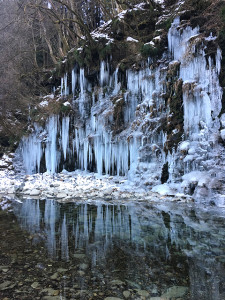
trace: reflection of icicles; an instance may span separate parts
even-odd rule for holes
[[[57,204],[53,201],[52,200],[48,200],[46,203],[45,208],[45,222],[47,238],[46,244],[47,244],[48,251],[51,257],[55,257],[56,255],[56,234],[55,230],[56,218],[56,208]]]
[[[66,220],[66,216],[64,213],[64,217],[61,231],[61,258],[64,260],[68,261],[69,259],[69,255],[68,240],[68,236]]]
[[[167,244],[166,245],[166,260],[169,260],[170,258],[170,254]]]
[[[26,200],[24,203],[23,207],[22,205],[23,213],[25,216],[26,217],[22,219],[22,225],[26,228],[32,232],[36,232],[40,231],[40,221],[41,217],[40,212],[39,200],[35,201],[30,200]]]

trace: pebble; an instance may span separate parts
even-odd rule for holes
[[[74,254],[73,257],[77,259],[84,259],[86,255],[84,254]]]
[[[177,298],[182,297],[188,292],[188,288],[184,286],[174,286],[167,289],[167,291],[162,295],[160,296],[163,298],[167,298],[165,299],[170,298],[168,299],[173,298]]]
[[[57,272],[62,273],[63,273],[69,270],[65,269],[66,268],[59,268],[58,267]]]
[[[58,296],[59,294],[59,290],[55,290],[51,288],[46,288],[42,290],[41,293],[47,293],[49,297],[50,296]]]
[[[123,295],[126,299],[129,298],[131,293],[129,292],[131,291],[125,291],[124,290]]]
[[[7,273],[9,269],[6,268],[1,270],[5,273]]]
[[[84,271],[80,271],[80,269],[77,273],[81,276],[84,276],[85,274],[85,272]]]
[[[35,289],[39,286],[39,283],[37,282],[33,282],[35,283],[31,284],[31,287]]]
[[[58,272],[55,273],[51,276],[49,277],[53,280],[56,280],[59,276]]]
[[[149,293],[147,291],[138,289],[136,290],[138,294],[139,295],[143,297],[148,297],[149,295]]]
[[[110,281],[110,284],[113,285],[125,285],[123,284],[125,283],[120,280],[114,280]]]
[[[83,263],[84,264],[80,264],[79,267],[80,269],[85,270],[88,268],[88,265]]]
[[[104,300],[124,300],[122,298],[114,297],[108,297],[104,298]]]
[[[0,284],[0,290],[4,290],[10,288],[9,286],[13,283],[10,281],[4,281],[4,282]]]

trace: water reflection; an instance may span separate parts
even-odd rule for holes
[[[56,261],[64,261],[75,265],[79,259],[80,285],[87,288],[89,280],[99,285],[99,279],[106,287],[112,284],[112,280],[120,280],[129,288],[143,289],[148,292],[150,296],[172,295],[176,298],[199,300],[225,300],[225,286],[224,282],[225,270],[225,219],[222,213],[216,210],[208,211],[193,207],[167,205],[153,207],[142,203],[136,204],[132,203],[125,205],[100,204],[95,205],[91,204],[59,203],[52,200],[45,201],[33,200],[26,200],[21,204],[15,204],[14,211],[22,227],[26,229],[33,234],[33,243],[44,242],[47,248],[49,256]],[[177,295],[167,288],[175,286],[180,288]],[[190,288],[182,295],[178,295],[185,286]]]

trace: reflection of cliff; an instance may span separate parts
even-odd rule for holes
[[[46,245],[50,256],[55,259],[71,261],[80,255],[87,257],[91,270],[100,270],[108,275],[112,272],[117,272],[117,277],[123,276],[128,280],[138,278],[144,285],[148,285],[149,280],[154,281],[160,275],[161,280],[158,284],[162,289],[165,284],[174,283],[183,285],[189,274],[192,294],[192,299],[222,300],[224,290],[223,277],[225,273],[223,255],[225,241],[224,236],[224,225],[222,221],[222,217],[205,213],[197,212],[193,209],[181,208],[177,212],[173,212],[173,207],[155,208],[145,208],[141,205],[112,205],[100,204],[96,205],[84,204],[62,204],[49,200],[45,202],[41,201],[25,200],[23,204],[15,208],[15,212],[22,226],[31,231],[38,233],[39,229],[44,233]],[[171,273],[171,279],[168,278],[167,272]],[[203,298],[210,294],[210,298]]]
[[[190,258],[188,261],[190,267],[189,271],[191,294],[192,295],[191,300],[197,300],[195,299],[204,300],[212,299],[221,300],[225,299],[225,285],[224,280],[225,270],[224,263],[219,262],[209,256],[202,259],[200,253],[198,257]]]

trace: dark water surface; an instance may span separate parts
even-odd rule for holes
[[[51,200],[44,201],[38,200],[23,200],[22,203],[12,200],[9,204],[7,209],[0,210],[0,228],[1,232],[0,249],[0,299],[110,299],[140,299],[163,300],[167,299],[188,300],[225,300],[225,211],[217,208],[206,209],[186,204],[149,204],[144,202],[123,204],[101,203],[61,203]],[[7,202],[3,199],[2,204]]]

